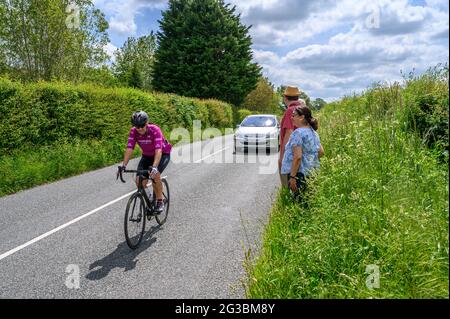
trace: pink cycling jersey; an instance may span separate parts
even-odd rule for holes
[[[147,124],[147,129],[145,135],[140,135],[137,131],[135,127],[131,128],[128,140],[127,148],[134,149],[136,141],[142,150],[142,154],[145,156],[151,157],[155,155],[155,150],[162,149],[162,154],[170,154],[172,146],[164,137],[159,127],[153,124]]]

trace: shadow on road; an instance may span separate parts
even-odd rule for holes
[[[246,148],[244,149],[233,150],[233,154],[238,155],[247,155],[245,156],[252,155],[266,156],[270,156],[280,153],[277,151],[269,150],[263,149],[257,149],[259,148],[251,149]]]
[[[152,226],[145,234],[139,247],[135,250],[130,249],[125,241],[119,244],[115,250],[110,254],[101,259],[96,261],[89,266],[90,273],[86,275],[86,278],[90,280],[99,280],[105,277],[115,268],[124,268],[124,271],[129,271],[134,269],[138,261],[136,258],[139,254],[149,248],[157,240],[152,236],[162,228],[159,226]]]

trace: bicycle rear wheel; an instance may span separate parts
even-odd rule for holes
[[[146,217],[145,211],[146,205],[143,197],[140,193],[136,192],[130,198],[127,204],[126,209],[124,224],[124,228],[126,240],[128,245],[131,249],[135,249],[138,247],[142,240],[145,229]]]
[[[170,198],[169,187],[168,183],[166,179],[162,179],[164,205],[164,209],[160,214],[156,215],[155,216],[156,220],[159,225],[163,225],[166,222],[169,210]],[[156,198],[155,194],[153,194],[154,198]]]

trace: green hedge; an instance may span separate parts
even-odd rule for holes
[[[0,78],[0,133],[2,137],[0,141],[0,154],[7,155],[18,149],[26,149],[53,144],[58,141],[78,138],[82,140],[89,139],[99,140],[121,138],[125,140],[130,128],[130,117],[133,111],[140,110],[146,111],[149,115],[151,122],[159,125],[167,136],[172,129],[177,127],[192,128],[192,120],[202,120],[202,127],[215,127],[220,128],[233,127],[233,117],[231,105],[215,100],[201,100],[165,94],[149,94],[138,90],[127,88],[102,88],[87,84],[77,86],[61,83],[49,83],[23,84]]]
[[[246,117],[253,114],[258,114],[258,112],[247,110],[249,109],[239,109],[238,112],[238,117],[239,123],[243,121],[245,118]]]
[[[438,65],[422,75],[415,77],[411,75],[403,92],[405,106],[408,112],[404,112],[404,116],[402,120],[407,130],[418,132],[429,147],[433,148],[437,147],[448,152],[449,148],[449,143],[448,139],[449,133],[449,104],[448,85],[449,73],[448,65],[444,66]]]

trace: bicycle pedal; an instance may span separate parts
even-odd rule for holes
[[[146,211],[146,216],[149,217],[154,216],[154,214],[152,210],[148,209]]]

